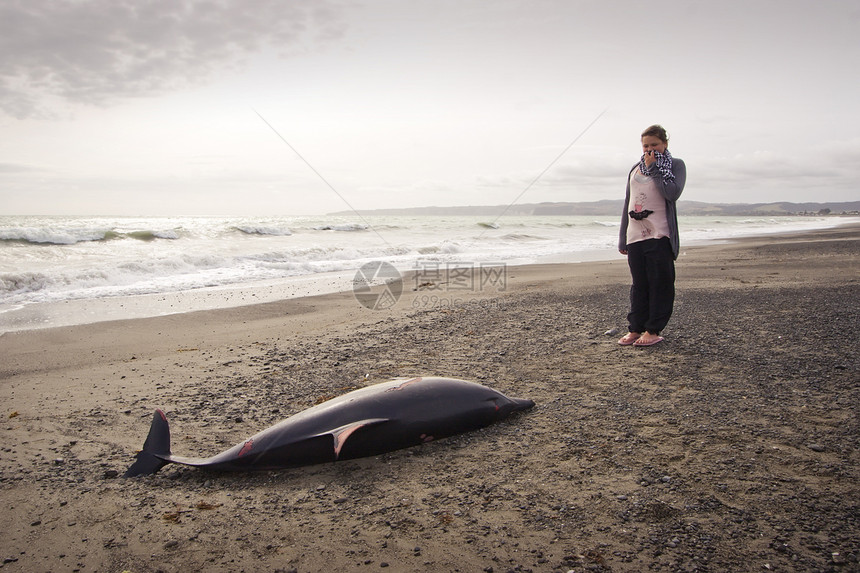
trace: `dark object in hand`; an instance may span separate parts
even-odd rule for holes
[[[635,220],[643,220],[645,219],[654,212],[646,209],[638,212],[632,210],[628,213],[631,218]]]

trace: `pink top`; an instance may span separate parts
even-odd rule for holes
[[[648,217],[640,220],[634,219],[628,215],[627,244],[650,239],[655,239],[671,236],[667,217],[665,200],[651,177],[643,175],[637,167],[630,175],[630,210],[637,212],[648,210],[653,211]]]

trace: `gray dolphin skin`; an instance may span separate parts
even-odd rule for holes
[[[290,417],[221,453],[209,458],[190,458],[171,455],[170,432],[166,417],[161,410],[156,410],[148,436],[136,460],[125,473],[126,477],[153,474],[170,462],[214,470],[237,471],[274,470],[376,455],[477,429],[534,406],[531,400],[509,398],[498,391],[476,383],[448,378],[417,377],[389,381],[353,391],[322,403]]]

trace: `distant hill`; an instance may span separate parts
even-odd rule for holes
[[[678,201],[679,212],[688,215],[729,215],[746,216],[765,215],[769,216],[788,215],[821,215],[860,214],[860,201],[848,202],[829,202],[819,203],[815,202],[795,203],[789,202],[738,204],[714,204],[691,201]]]
[[[552,202],[486,206],[439,206],[408,208],[364,210],[357,211],[362,215],[418,216],[499,216],[503,214],[511,216],[554,216],[597,215],[602,216],[619,215],[623,207],[623,200],[603,200],[592,202]],[[799,203],[784,202],[741,204],[716,204],[693,201],[678,201],[678,214],[692,216],[767,216],[860,214],[860,201],[849,202]],[[340,211],[329,215],[351,215],[352,211]]]

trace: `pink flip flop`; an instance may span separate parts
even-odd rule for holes
[[[651,341],[647,342],[640,342],[641,339],[637,340],[633,343],[633,346],[640,347],[652,346],[664,341],[664,338],[658,336],[657,338]]]

